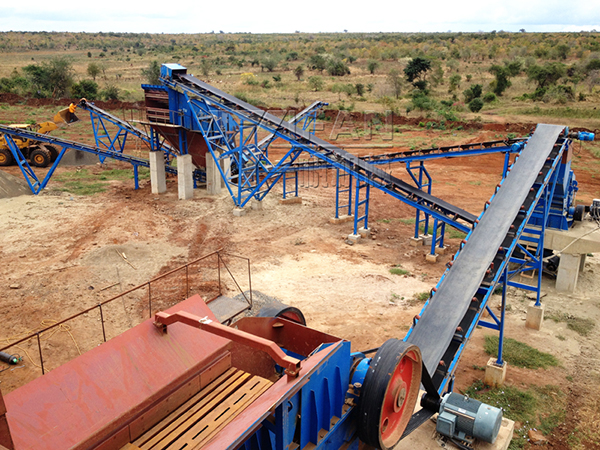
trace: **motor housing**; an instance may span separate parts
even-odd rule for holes
[[[465,441],[470,441],[474,438],[480,439],[486,442],[494,443],[496,439],[501,425],[502,417],[502,410],[474,399],[467,396],[455,393],[448,393],[442,399],[437,420],[436,432],[454,439],[459,439]]]

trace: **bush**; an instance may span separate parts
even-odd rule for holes
[[[321,76],[316,76],[316,75],[308,78],[308,83],[311,89],[315,91],[319,91],[323,89],[324,84],[323,80]]]
[[[464,98],[465,96],[465,101],[466,103],[470,103],[473,99],[481,97],[482,93],[482,85],[478,84],[473,84],[467,89],[463,92]]]
[[[339,60],[334,60],[329,62],[327,69],[330,75],[335,76],[343,76],[347,74],[350,74],[350,70],[348,67],[343,61]]]
[[[470,110],[471,111],[475,113],[479,112],[482,108],[484,104],[482,99],[478,97],[473,99],[469,102],[468,106]]]
[[[492,92],[487,92],[483,97],[483,101],[486,103],[492,103],[497,101],[497,96]]]
[[[101,91],[100,96],[105,100],[119,100],[120,96],[120,92],[119,88],[113,85],[108,85],[105,89]]]
[[[160,76],[160,64],[156,61],[152,61],[146,69],[142,69],[142,74],[147,80],[149,84],[158,85]]]
[[[428,111],[433,110],[437,107],[435,100],[431,99],[427,94],[419,90],[413,91],[412,98],[411,98],[413,109],[418,109],[424,111]]]
[[[98,93],[98,85],[95,81],[89,80],[82,80],[80,83],[76,83],[72,86],[71,90],[73,97],[78,98],[85,98],[88,100],[96,100]]]

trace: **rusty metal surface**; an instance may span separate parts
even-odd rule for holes
[[[168,334],[159,333],[150,319],[136,327],[5,396],[8,423],[14,440],[15,450],[52,450],[93,448],[120,430],[143,410],[149,407],[226,354],[231,344],[229,340],[182,324],[170,325]],[[197,294],[173,308],[202,316],[215,317]]]
[[[172,314],[165,312],[155,314],[156,321],[156,325],[168,326],[178,323],[183,323],[191,326],[246,345],[255,349],[266,353],[279,365],[284,368],[286,373],[290,376],[296,377],[301,368],[301,361],[288,355],[273,341],[232,327],[225,326],[216,321],[205,317],[201,317],[182,310]]]

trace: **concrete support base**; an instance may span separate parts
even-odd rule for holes
[[[411,245],[415,247],[422,246],[423,244],[423,240],[421,237],[417,238],[412,237],[409,242],[410,244]]]
[[[149,152],[150,171],[151,189],[152,194],[161,194],[166,192],[166,188],[165,165],[164,155],[162,151],[157,151],[153,152]]]
[[[423,245],[427,246],[431,246],[431,244],[433,240],[433,237],[434,236],[425,234],[426,235],[420,235],[419,238],[421,238],[423,241]]]
[[[573,293],[576,287],[576,286],[581,265],[582,255],[580,254],[573,254],[563,253],[560,258],[556,282],[556,291],[562,292]]]
[[[254,210],[263,210],[263,203],[264,202],[253,199],[252,201],[251,199],[251,208]]]
[[[229,174],[231,165],[231,161],[230,158],[225,158],[220,161],[222,170],[225,175]],[[226,182],[221,176],[221,187],[224,188],[226,187]]]
[[[426,256],[426,261],[432,263],[436,263],[438,260],[439,255],[437,254],[431,255],[433,254],[428,253]]]
[[[366,229],[363,227],[362,227],[358,229],[358,233],[362,238],[366,238],[370,237],[370,231],[368,228]]]
[[[528,306],[525,326],[528,328],[536,330],[540,330],[542,326],[543,322],[544,312],[544,305],[535,306],[535,302],[530,302],[530,305]]]
[[[485,371],[484,378],[484,384],[491,387],[498,387],[503,385],[505,381],[507,365],[506,361],[503,362],[502,366],[496,365],[497,358],[493,357],[488,360]]]
[[[192,156],[188,154],[189,155],[183,155],[177,156],[178,193],[178,198],[181,200],[185,200],[193,198],[193,169]]]
[[[349,234],[347,238],[348,240],[354,243],[356,243],[361,240],[361,235],[359,234]]]
[[[237,207],[233,209],[233,215],[237,217],[240,217],[245,215],[246,213],[246,209],[242,208],[237,208]]]
[[[221,193],[221,186],[222,178],[219,171],[218,167],[218,162],[213,158],[211,153],[207,151],[206,156],[206,180],[207,194],[212,195],[217,195]]]
[[[303,199],[301,198],[303,197],[288,197],[284,199],[283,198],[279,200],[279,203],[282,204],[302,204]]]
[[[445,255],[448,253],[449,249],[448,245],[443,247],[436,247],[436,249],[435,250],[438,255]]]
[[[329,223],[334,224],[339,224],[348,222],[353,221],[354,217],[353,215],[344,215],[337,218],[331,218],[329,219]]]

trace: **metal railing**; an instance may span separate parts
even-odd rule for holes
[[[219,249],[160,275],[144,283],[134,287],[84,310],[34,332],[11,343],[0,349],[2,352],[36,338],[42,374],[45,374],[44,360],[42,350],[41,335],[48,332],[55,332],[69,322],[96,310],[99,310],[103,341],[107,341],[107,336],[105,324],[105,316],[103,307],[136,291],[148,288],[147,300],[149,317],[152,318],[153,312],[153,302],[152,285],[159,281],[185,272],[185,298],[189,298],[191,289],[190,282],[190,267],[216,256],[216,265],[218,285],[218,293],[204,302],[208,304],[223,295],[223,282],[221,274],[221,267],[225,269],[233,281],[236,288],[248,304],[248,309],[252,308],[252,291],[250,265],[250,259],[226,253]],[[224,257],[235,258],[247,262],[249,288],[247,293],[241,288],[230,269]]]

